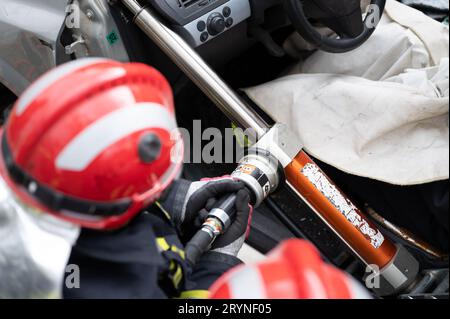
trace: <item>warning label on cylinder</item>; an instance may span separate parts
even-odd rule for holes
[[[365,237],[369,239],[374,248],[378,248],[384,243],[384,237],[378,229],[371,227],[367,221],[359,214],[357,209],[352,202],[343,196],[341,192],[329,180],[322,172],[318,166],[314,164],[308,163],[303,167],[302,172],[305,177],[334,205],[336,209],[344,215],[348,221],[360,231]]]
[[[252,175],[258,168],[256,166],[249,164],[242,164],[235,170],[245,174]]]

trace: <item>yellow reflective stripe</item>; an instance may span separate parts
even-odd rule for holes
[[[177,264],[177,269],[174,275],[173,276],[173,280],[176,287],[178,288],[183,278],[182,266],[181,268],[181,266]]]
[[[157,206],[164,214],[168,220],[171,220],[171,216],[160,203],[161,202],[157,201],[155,203]]]
[[[178,288],[183,278],[183,276],[182,267],[177,263],[173,261],[170,264],[169,269],[173,275],[173,277],[172,277],[174,285]]]
[[[184,261],[185,257],[185,251],[175,246],[171,246],[171,250],[176,253],[180,255],[180,256]]]
[[[156,240],[159,247],[164,251],[169,251],[171,248],[171,246],[169,245],[164,237],[158,237]]]
[[[172,251],[176,253],[184,260],[185,258],[185,251],[179,248],[174,245],[169,245],[167,241],[164,237],[158,237],[156,240],[158,245],[162,251]]]
[[[207,290],[192,290],[190,291],[186,291],[181,293],[180,297],[177,299],[208,299],[210,295],[209,291]]]
[[[176,261],[172,260],[169,265],[169,269],[173,275],[172,279],[174,284],[176,288],[178,288],[183,279],[183,270],[182,268]],[[162,251],[170,251],[174,252],[179,255],[183,259],[185,259],[185,252],[177,247],[173,245],[171,246],[164,237],[158,237],[156,240],[157,244]]]

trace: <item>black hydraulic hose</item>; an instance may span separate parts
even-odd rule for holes
[[[186,259],[191,265],[195,265],[200,257],[207,251],[208,251],[218,236],[225,233],[228,229],[235,217],[236,213],[235,205],[236,201],[236,194],[232,194],[224,197],[216,208],[212,209],[206,220],[200,229],[187,244],[185,249]]]

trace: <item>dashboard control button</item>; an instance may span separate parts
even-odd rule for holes
[[[224,7],[222,12],[225,17],[229,17],[231,14],[231,8],[229,7]]]
[[[224,31],[226,26],[225,20],[223,16],[218,13],[214,13],[209,17],[208,22],[208,30],[211,35],[216,35]]]
[[[200,37],[201,42],[206,42],[208,40],[209,36],[208,32],[203,32]]]
[[[233,25],[234,21],[232,18],[228,18],[226,21],[226,23],[225,23],[227,28],[229,28]]]
[[[202,32],[206,30],[206,23],[203,21],[199,21],[197,24],[197,28],[199,32]]]

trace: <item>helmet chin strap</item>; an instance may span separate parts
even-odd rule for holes
[[[61,298],[67,264],[72,248],[80,233],[80,228],[74,225],[60,220],[52,216],[24,206],[12,196],[4,181],[0,179],[0,298]]]

